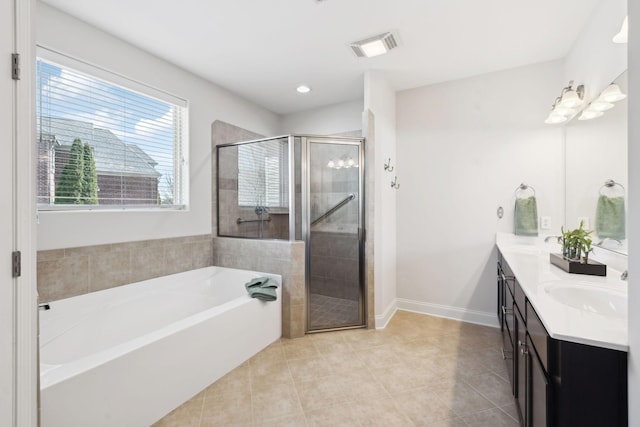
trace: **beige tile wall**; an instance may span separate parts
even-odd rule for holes
[[[57,300],[152,278],[212,265],[212,250],[211,235],[193,236],[112,244],[43,251],[37,253],[37,274],[39,298],[41,302]]]
[[[248,239],[213,237],[213,264],[218,266],[259,271],[269,273],[278,274],[282,276],[283,337],[288,338],[295,338],[304,336],[306,329],[305,259],[305,244],[301,241],[288,241]]]
[[[306,331],[305,255],[304,242],[299,241],[246,239],[217,237],[217,181],[216,145],[225,144],[261,138],[263,136],[221,121],[215,121],[212,125],[212,148],[213,152],[212,177],[212,224],[213,244],[213,264],[218,266],[253,270],[282,275],[283,282],[282,302],[283,306],[283,336],[287,338],[302,337]]]

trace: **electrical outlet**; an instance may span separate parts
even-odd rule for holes
[[[583,228],[588,230],[589,228],[590,230],[590,222],[589,217],[578,217],[578,224],[580,224],[580,222],[583,222]]]
[[[550,216],[541,216],[540,221],[540,228],[544,230],[547,230],[551,228],[551,220]]]

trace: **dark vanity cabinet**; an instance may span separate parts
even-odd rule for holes
[[[498,316],[503,337],[502,344],[502,354],[507,368],[522,427],[591,427],[610,427],[627,426],[627,353],[620,351],[554,339],[549,336],[540,318],[526,296],[508,264],[499,252],[498,257]]]

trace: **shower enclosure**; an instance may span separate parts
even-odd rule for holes
[[[307,332],[365,326],[365,316],[363,264],[364,258],[364,190],[363,186],[364,166],[364,142],[361,138],[290,135],[217,146],[218,236],[263,239],[302,240],[306,242],[306,294]]]

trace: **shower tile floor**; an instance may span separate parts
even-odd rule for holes
[[[310,294],[310,304],[309,309],[310,325],[310,329],[318,329],[335,327],[358,324],[360,320],[359,313],[358,301],[316,294]]]
[[[384,330],[351,330],[313,334],[297,339],[280,339],[156,423],[153,427],[266,426],[379,426],[481,427],[518,426],[516,408],[511,394],[505,365],[500,353],[500,331],[496,329],[408,312],[398,311]]]

